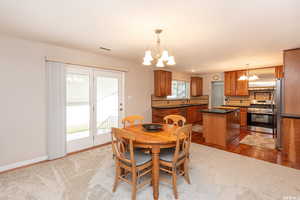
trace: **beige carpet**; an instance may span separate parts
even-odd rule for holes
[[[293,169],[246,157],[201,145],[196,144],[192,144],[191,185],[186,184],[182,178],[179,178],[178,184],[179,196],[181,200],[282,200],[291,197],[300,198],[300,170]],[[0,175],[0,200],[108,200],[112,199],[117,200],[123,200],[130,199],[130,187],[124,183],[119,185],[115,194],[111,192],[114,176],[114,164],[112,160],[111,151],[110,146],[93,150],[69,156],[65,158],[6,173]],[[160,200],[173,200],[173,195],[171,186],[164,184],[160,184]],[[152,199],[152,190],[150,186],[138,192],[137,198],[143,200]]]
[[[275,149],[275,142],[274,138],[270,138],[266,137],[262,134],[258,133],[255,133],[255,135],[248,135],[243,139],[240,142],[240,143],[249,145],[256,146],[264,148]]]

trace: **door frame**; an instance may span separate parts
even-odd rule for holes
[[[93,72],[93,106],[93,127],[92,127],[94,140],[94,146],[95,146],[107,143],[111,141],[110,133],[104,133],[109,135],[107,135],[106,139],[103,133],[101,136],[97,134],[97,86],[96,79],[98,73],[101,77],[101,74],[105,76],[105,77],[109,77],[118,78],[119,82],[118,83],[118,87],[120,91],[119,93],[118,112],[118,127],[121,127],[123,118],[125,113],[125,100],[124,96],[125,90],[125,73],[123,72],[111,70],[94,69]]]
[[[121,121],[125,114],[126,105],[125,102],[125,72],[114,70],[97,69],[97,68],[88,67],[73,65],[65,65],[66,73],[66,80],[68,72],[72,72],[80,74],[89,74],[89,109],[90,113],[89,128],[89,137],[84,138],[76,140],[66,141],[67,145],[67,153],[83,150],[94,146],[101,145],[100,141],[97,137],[97,125],[96,119],[97,111],[96,102],[97,98],[96,91],[97,87],[95,83],[97,78],[95,78],[97,73],[101,73],[109,75],[114,75],[116,78],[116,74],[119,74],[120,81],[119,83],[119,87],[121,90],[119,105],[119,113],[118,126],[121,127]],[[122,105],[122,111],[120,111],[120,101],[121,101]],[[110,140],[106,142],[104,143],[110,142]],[[80,142],[77,140],[81,140]]]
[[[89,68],[82,67],[73,65],[67,65],[66,68],[66,77],[69,72],[71,72],[72,73],[88,75],[89,77],[89,136],[84,138],[67,141],[67,153],[73,152],[92,147],[93,145],[93,133],[91,128],[92,126],[92,101],[93,95],[91,92],[92,85],[93,81],[92,76],[92,70]],[[79,139],[80,141],[80,142],[78,141]]]

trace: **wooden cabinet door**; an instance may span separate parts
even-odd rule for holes
[[[224,85],[225,88],[224,91],[225,96],[235,96],[236,94],[236,72],[234,71],[230,71],[232,72],[225,72],[224,77],[225,75],[224,80],[225,80]]]
[[[276,66],[275,69],[275,77],[278,78],[283,78],[284,77],[283,66]]]
[[[300,115],[300,86],[299,88],[300,81],[299,77],[300,73],[300,48],[298,49],[284,51],[284,105],[284,112],[289,114],[293,114]]]
[[[190,89],[191,95],[192,97],[201,96],[203,95],[203,79],[200,77],[191,77]]]
[[[207,105],[203,105],[198,107],[196,115],[197,115],[197,123],[202,124],[203,124],[203,113],[199,111],[205,109],[209,108],[208,107]]]
[[[195,119],[195,108],[194,110],[193,106],[189,107],[187,107],[186,110],[186,120],[188,124],[193,123],[194,123]]]
[[[164,97],[170,95],[171,95],[172,89],[172,73],[168,71],[159,70],[155,70],[154,73],[154,95],[160,97]]]
[[[231,84],[230,89],[230,93],[231,95],[229,96],[236,96],[236,84],[237,78],[236,71],[232,71],[231,73],[230,71],[230,86]]]
[[[245,127],[247,126],[247,108],[240,108],[240,126]]]
[[[166,72],[165,77],[166,75],[165,80],[165,84],[166,96],[168,96],[172,95],[172,72],[166,71],[165,74]]]
[[[249,95],[248,86],[248,80],[238,80],[240,76],[246,75],[247,77],[247,71],[245,70],[238,70],[240,71],[236,71],[236,96],[247,96]]]
[[[203,94],[203,78],[199,78],[198,81],[198,89],[197,87],[198,91],[198,96],[202,96]]]
[[[227,96],[231,96],[231,73],[229,72],[225,72],[224,75],[224,95]]]
[[[181,110],[177,108],[172,108],[174,109],[152,109],[152,122],[155,123],[163,123],[163,118],[168,115],[182,115],[182,114]]]

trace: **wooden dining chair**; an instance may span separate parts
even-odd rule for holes
[[[126,123],[129,123],[130,125],[134,125],[136,121],[139,121],[141,123],[143,122],[144,118],[143,116],[135,115],[131,115],[133,116],[128,116],[122,119],[123,126],[124,128],[126,127]]]
[[[168,115],[164,117],[164,123],[169,124],[170,120],[171,121],[173,125],[178,126],[184,126],[184,125],[186,121],[186,120],[183,116],[179,115]]]
[[[161,170],[168,173],[172,175],[173,192],[176,200],[177,198],[178,200],[177,183],[177,175],[182,175],[188,184],[190,184],[189,172],[189,168],[188,166],[190,158],[190,149],[191,141],[192,125],[190,124],[182,127],[180,127],[176,130],[175,135],[177,136],[176,145],[175,149],[173,148],[164,149],[160,154],[160,170]]]
[[[152,159],[150,154],[146,154],[141,151],[134,150],[133,143],[135,141],[135,137],[129,132],[125,130],[116,128],[112,128],[112,146],[115,163],[116,172],[115,176],[115,180],[112,191],[115,192],[117,187],[120,180],[125,182],[131,185],[132,189],[132,200],[136,200],[136,191],[148,183],[149,184],[151,183],[151,179],[147,179],[141,183],[140,178],[149,173],[151,173],[152,169]],[[131,178],[128,177],[131,176]]]

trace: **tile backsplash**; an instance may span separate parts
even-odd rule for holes
[[[235,96],[231,97],[226,97],[226,103],[224,104],[229,105],[244,106],[249,106],[250,104],[250,99],[247,95],[247,97],[242,97]]]
[[[165,97],[156,97],[153,95],[151,96],[152,106],[170,105],[187,104],[208,104],[209,100],[208,102],[209,98],[208,95],[206,95],[198,97],[193,97],[186,99],[168,99]]]

